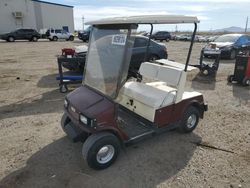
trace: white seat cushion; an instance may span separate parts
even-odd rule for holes
[[[160,83],[155,82],[146,84],[138,82],[127,82],[124,86],[121,92],[125,95],[151,107],[157,109],[163,106],[166,106],[173,103],[175,99],[176,91],[177,90],[168,86],[164,85],[164,82]]]

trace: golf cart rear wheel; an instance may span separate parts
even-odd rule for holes
[[[246,77],[245,77],[242,82],[243,85],[246,86],[250,86],[250,78]]]
[[[120,143],[117,137],[114,135],[110,133],[106,132],[101,132],[103,133],[92,134],[94,135],[89,136],[83,145],[82,152],[83,157],[87,163],[89,167],[93,168],[98,170],[107,168],[108,167],[112,164],[113,164],[117,157],[120,151]]]
[[[229,75],[227,79],[228,82],[231,83],[233,82],[234,78],[234,76],[233,75]]]
[[[185,112],[183,116],[183,120],[182,118],[181,123],[179,127],[179,131],[184,133],[188,133],[193,131],[196,127],[199,121],[199,111],[196,107],[192,106],[190,106]]]

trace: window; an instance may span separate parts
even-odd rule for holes
[[[135,38],[134,47],[146,47],[147,45],[147,40],[142,38]]]
[[[56,28],[55,33],[62,33],[62,30],[58,29],[57,30]]]

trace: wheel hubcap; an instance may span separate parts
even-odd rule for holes
[[[189,128],[193,128],[195,126],[197,119],[196,115],[194,114],[192,114],[192,116],[191,114],[187,120],[187,127]]]
[[[108,162],[113,158],[115,151],[114,147],[111,145],[106,145],[101,148],[100,149],[97,154],[96,158],[98,163],[103,164],[107,163]]]

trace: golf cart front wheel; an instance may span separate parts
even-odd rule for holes
[[[93,168],[98,170],[107,168],[112,164],[113,164],[117,157],[120,151],[120,143],[117,137],[114,135],[110,133],[106,132],[101,132],[103,133],[92,134],[94,135],[89,136],[83,145],[82,152],[83,157],[87,163],[89,167]]]
[[[179,127],[179,131],[184,133],[188,133],[193,131],[196,127],[199,121],[199,111],[196,107],[192,106],[190,106],[185,112],[183,116],[183,120],[182,118],[181,123]]]
[[[242,82],[243,85],[246,86],[250,86],[250,78],[246,77],[245,77]]]

